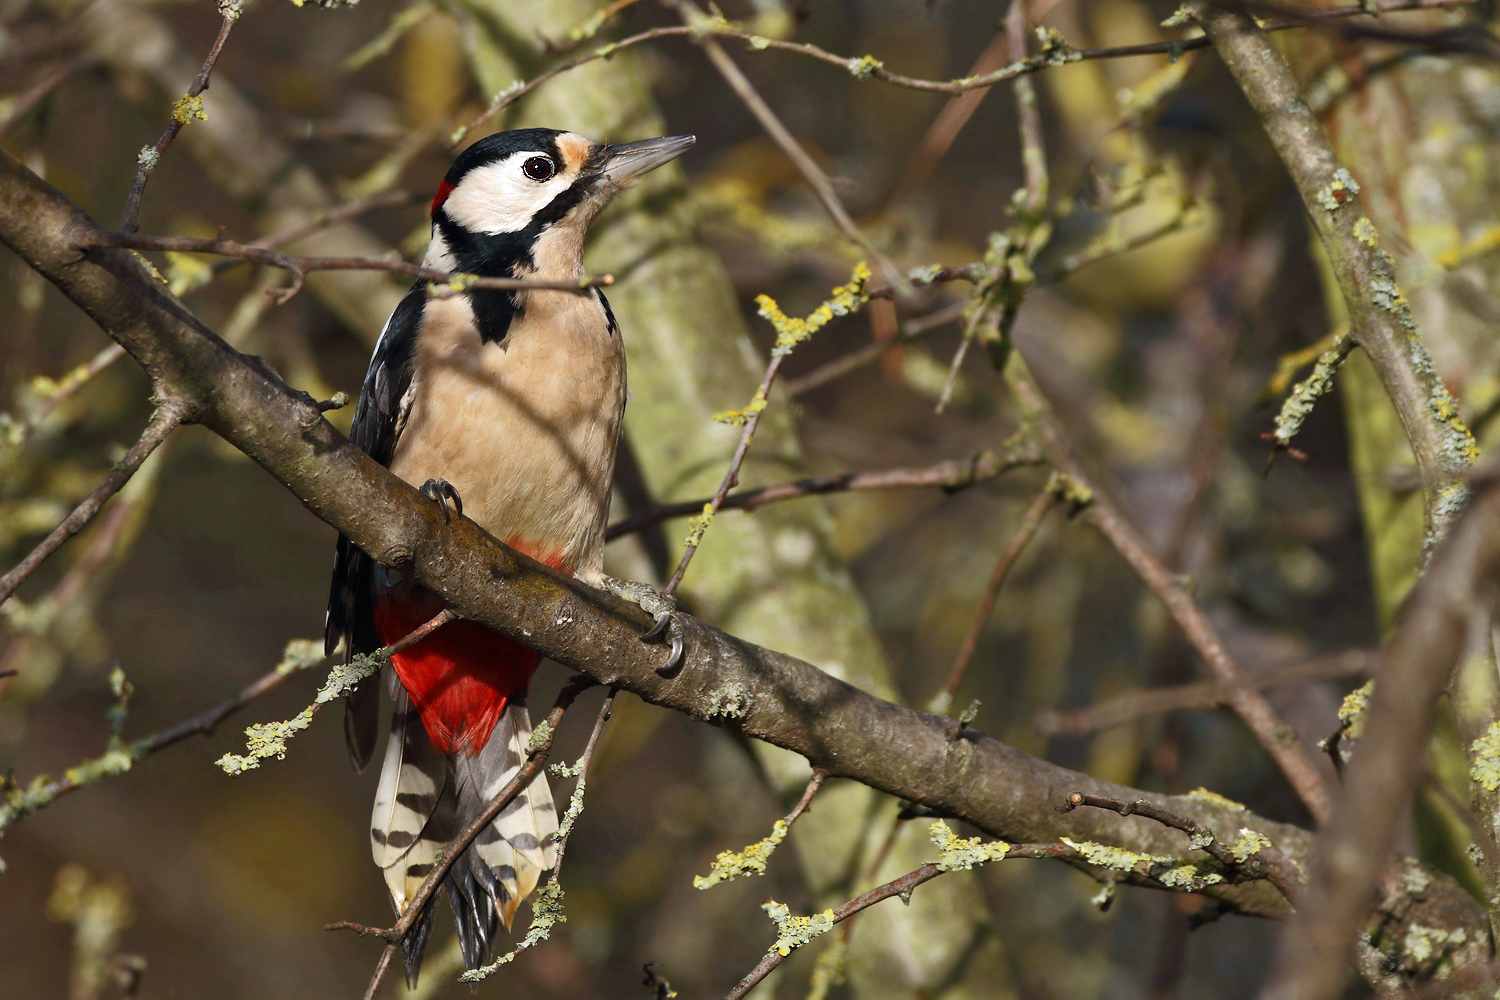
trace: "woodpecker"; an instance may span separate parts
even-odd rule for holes
[[[625,356],[618,325],[602,292],[470,289],[446,298],[430,297],[420,280],[402,299],[378,338],[350,432],[354,443],[397,475],[516,549],[595,586],[604,586],[603,547],[616,447],[626,399]],[[443,847],[497,795],[524,762],[532,729],[525,697],[539,654],[474,621],[457,620],[391,657],[391,726],[371,820],[371,848],[398,914],[403,914]],[[526,129],[498,133],[474,143],[454,160],[431,202],[432,235],[424,266],[478,275],[569,282],[583,278],[582,247],[590,223],[623,186],[682,153],[695,137],[675,136],[607,146],[558,129]],[[554,862],[555,807],[545,777],[540,776],[502,811],[450,870],[446,882],[465,963],[471,970],[486,961],[500,923],[509,929],[519,905]],[[330,656],[342,641],[346,658],[395,642],[440,612],[444,601],[397,570],[378,565],[341,534],[338,541],[324,639]],[[361,769],[372,756],[379,726],[378,685],[368,680],[349,696],[345,730],[351,756]],[[408,984],[415,984],[433,917],[430,906],[402,943]]]

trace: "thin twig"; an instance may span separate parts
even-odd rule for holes
[[[783,821],[788,829],[793,825],[808,808],[813,798],[819,790],[827,777],[822,771],[814,771],[798,802]]]
[[[1229,688],[1216,681],[1200,681],[1177,686],[1136,690],[1090,706],[1044,710],[1037,715],[1033,723],[1038,732],[1047,736],[1085,737],[1099,731],[1155,715],[1184,710],[1209,710],[1225,706]],[[1365,650],[1352,650],[1344,653],[1256,671],[1246,679],[1257,691],[1353,676],[1371,676],[1377,661],[1376,654]]]
[[[605,725],[611,719],[613,703],[618,690],[610,687],[597,716],[584,750],[576,765],[578,782],[585,780],[591,761]],[[556,858],[551,877],[553,881],[558,881],[567,847],[572,833],[576,826],[575,822],[562,831],[557,838],[556,849]]]
[[[886,354],[894,344],[903,344],[915,342],[961,318],[966,307],[965,302],[956,302],[938,309],[927,315],[904,322],[895,337],[886,341],[866,344],[827,363],[800,377],[785,379],[782,389],[793,399],[876,361]]]
[[[65,376],[54,393],[42,400],[24,422],[21,432],[23,437],[28,436],[59,406],[125,354],[124,348],[117,343],[113,343],[101,350],[78,371]]]
[[[664,26],[648,30],[608,44],[556,65],[524,82],[508,88],[495,97],[491,104],[472,121],[454,134],[453,141],[457,143],[489,119],[544,83],[557,76],[594,61],[611,57],[617,53],[644,43],[666,37],[685,36],[691,32],[685,26]]]
[[[832,924],[836,925],[883,900],[899,896],[906,900],[914,889],[948,871],[934,863],[928,863],[850,900],[832,910]],[[784,955],[774,948],[766,953],[761,962],[725,995],[725,1000],[740,1000],[762,981],[790,955],[791,951]],[[1030,859],[1061,858],[1081,860],[1079,853],[1068,845],[1060,843],[1012,844],[1005,853],[1006,858]]]
[[[310,221],[258,238],[245,246],[258,249],[271,249],[301,240],[325,229],[370,211],[421,204],[427,200],[427,195],[418,192],[398,191],[388,191],[348,201],[324,210],[314,211]],[[215,266],[216,271],[235,266],[237,261],[220,261]]]
[[[876,471],[848,472],[807,477],[784,483],[750,489],[724,497],[717,510],[738,509],[752,511],[771,503],[802,497],[835,493],[900,488],[940,488],[947,492],[956,492],[1019,468],[1038,464],[1041,456],[1028,441],[1009,441],[1000,451],[985,450],[963,459],[949,460],[929,466]],[[712,498],[652,506],[631,514],[607,528],[606,538],[610,540],[640,531],[671,519],[699,514]]]
[[[639,0],[613,0],[606,8],[572,31],[570,38],[562,42],[557,42],[550,39],[544,39],[544,46],[548,54],[561,55],[574,50],[584,43],[596,37],[606,24],[621,12],[639,2]]]
[[[993,72],[946,81],[915,78],[889,71],[876,59],[849,58],[808,43],[786,41],[759,35],[725,21],[704,18],[700,23],[657,27],[603,45],[550,68],[527,81],[501,92],[479,116],[454,135],[454,143],[530,92],[556,76],[653,40],[711,34],[744,40],[751,50],[771,49],[807,56],[860,76],[911,89],[955,95],[987,89],[1007,80],[1071,62],[1155,55],[1173,56],[1209,46],[1206,38],[1198,37],[1105,48],[1066,49],[1065,59],[1058,56],[1033,56],[1021,63],[1009,65]],[[1309,26],[1334,19],[1422,10],[1449,9],[1474,5],[1478,0],[1387,0],[1372,5],[1357,3],[1302,13],[1298,16],[1268,21],[1265,30],[1279,31]]]
[[[1204,851],[1224,868],[1228,876],[1235,879],[1264,879],[1271,882],[1294,907],[1301,890],[1300,876],[1295,867],[1283,853],[1272,845],[1262,844],[1242,860],[1221,842],[1211,828],[1144,799],[1125,800],[1073,792],[1057,811],[1065,813],[1082,806],[1112,810],[1122,816],[1139,815],[1188,834],[1192,848]]]
[[[168,401],[159,407],[142,435],[100,485],[71,512],[56,528],[10,571],[0,578],[0,605],[4,604],[33,571],[66,542],[84,528],[98,513],[109,499],[123,487],[152,453],[186,418],[185,408],[180,404]]]
[[[124,216],[120,228],[125,234],[137,231],[142,197],[148,180],[162,156],[185,124],[187,112],[176,112],[150,153],[142,156],[127,199]],[[201,68],[184,96],[184,101],[199,97],[208,85],[211,72],[240,14],[236,7],[231,13],[225,13],[217,36]]]
[[[112,748],[105,756],[69,768],[62,778],[28,784],[20,799],[0,804],[0,830],[52,803],[61,797],[93,783],[100,778],[122,773],[145,758],[195,735],[210,736],[226,718],[277,687],[293,674],[315,667],[316,663],[301,664],[288,660],[250,683],[225,700],[167,728]],[[394,643],[371,655],[383,660],[422,639],[457,616],[445,608],[436,616]],[[15,671],[0,671],[1,676]]]
[[[707,504],[700,507],[706,528],[707,520],[717,514],[726,501],[729,493],[738,483],[738,476],[765,408],[752,409],[746,418],[741,436],[729,466],[719,488]],[[663,590],[664,594],[670,597],[675,594],[700,544],[701,532],[695,532],[688,540],[678,564]],[[768,365],[755,399],[766,400],[786,354],[775,353]]]
[[[325,270],[370,270],[387,271],[455,288],[550,290],[581,292],[594,287],[608,287],[615,279],[609,274],[569,281],[553,281],[479,276],[430,268],[400,260],[359,257],[303,257],[285,254],[255,244],[242,244],[228,239],[144,235],[125,233],[96,233],[79,240],[80,249],[98,246],[213,254],[233,257],[287,270],[293,275],[293,284],[277,293],[284,301],[299,290],[307,273]]]
[[[1027,76],[1019,76],[1014,82],[1026,193],[1025,209],[1029,214],[1038,215],[1045,210],[1048,198],[1049,180],[1044,141],[1034,82]],[[1004,24],[1010,59],[1019,63],[1028,59],[1026,0],[1012,0]]]
[[[1050,485],[1038,494],[1024,512],[1011,540],[997,561],[966,634],[955,657],[948,681],[939,697],[946,708],[955,696],[995,606],[1000,592],[1012,568],[1037,533],[1057,498],[1055,489]]]

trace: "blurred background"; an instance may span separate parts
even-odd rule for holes
[[[1027,211],[1013,86],[962,99],[899,88],[826,63],[725,38],[724,49],[824,171],[870,244],[901,269],[981,261],[998,233],[1031,239],[1034,279],[1009,331],[1084,458],[1171,570],[1183,573],[1246,670],[1273,673],[1269,697],[1308,744],[1337,731],[1340,697],[1360,685],[1415,563],[1421,527],[1409,457],[1372,373],[1355,357],[1284,454],[1263,439],[1289,386],[1341,330],[1300,205],[1250,110],[1210,51],[1073,62],[1033,75],[1051,187],[1042,211]],[[375,775],[348,766],[337,712],[321,713],[283,759],[231,780],[212,761],[243,746],[243,725],[295,716],[320,681],[304,672],[228,720],[12,825],[0,840],[0,997],[119,996],[119,986],[78,981],[77,951],[136,967],[140,997],[354,997],[379,953],[375,941],[321,929],[332,920],[384,923],[390,908],[366,844]],[[418,256],[427,239],[425,204],[452,155],[447,139],[507,83],[680,16],[657,3],[612,4],[598,36],[558,53],[604,4],[367,1],[339,8],[250,3],[224,48],[203,105],[145,188],[141,232],[254,239],[316,222],[330,206],[372,201],[293,250]],[[707,417],[746,404],[774,336],[753,301],[768,293],[792,316],[814,309],[867,253],[849,240],[691,38],[665,37],[556,78],[475,132],[534,122],[616,139],[696,132],[680,173],[613,211],[590,266],[614,271],[635,389],[616,516],[713,491],[737,435]],[[224,699],[275,665],[288,641],[320,633],[335,535],[263,471],[198,427],[176,433],[92,527],[40,570],[0,616],[0,771],[24,785],[105,750],[116,667],[132,685],[126,739],[162,730]],[[911,869],[890,839],[921,862],[926,823],[896,820],[896,803],[829,785],[808,817],[836,850],[782,848],[765,877],[695,891],[715,854],[763,838],[803,787],[795,764],[623,695],[605,736],[564,874],[568,922],[478,992],[530,997],[649,997],[647,961],[685,997],[720,995],[754,965],[774,936],[758,905],[768,896],[808,913]],[[1171,792],[1206,786],[1279,821],[1309,818],[1239,720],[1187,685],[1207,676],[1158,603],[1099,534],[1054,511],[1007,581],[951,704],[982,703],[973,726],[1034,754],[1112,781]],[[886,696],[926,708],[944,689],[992,568],[1048,472],[1026,467],[961,490],[897,489],[808,498],[718,519],[683,589],[689,607],[714,624],[829,667]],[[1496,408],[1493,170],[1500,84],[1489,57],[1431,39],[1483,31],[1489,5],[1381,20],[1400,36],[1303,29],[1277,36],[1365,193],[1445,380],[1483,441]],[[1013,860],[922,887],[940,916],[865,913],[850,930],[851,975],[831,996],[1131,998],[1252,995],[1271,952],[1274,925],[1215,914],[1203,899],[1127,889],[1101,912],[1094,882],[1061,864]],[[1017,428],[1016,408],[986,349],[970,350],[939,413],[972,287],[954,282],[834,322],[789,359],[745,486],[816,473],[928,466],[1000,447]],[[123,0],[0,0],[0,142],[108,227],[118,223],[142,145],[155,143],[222,24],[211,4]],[[12,256],[0,258],[0,548],[8,568],[96,485],[150,416],[147,379],[91,322]],[[150,256],[210,326],[317,397],[357,392],[374,339],[405,283],[381,272],[319,274],[283,305],[267,295],[286,275],[209,258]],[[918,0],[724,3],[730,20],[915,77],[944,80],[1005,66],[1004,5]],[[1406,845],[1471,884],[1466,779],[1450,733],[1439,737]],[[1080,50],[1185,37],[1156,2],[1031,2],[1026,14]],[[610,572],[645,579],[676,560],[688,524],[675,519],[613,545]],[[698,247],[693,280],[721,281],[727,314],[656,269],[653,211]],[[422,994],[459,997],[448,915],[440,912]],[[821,946],[796,954],[756,996],[805,996]],[[589,692],[565,722],[555,760],[577,757],[602,693]],[[542,712],[566,674],[546,665],[531,704]],[[697,410],[658,387],[685,383]]]

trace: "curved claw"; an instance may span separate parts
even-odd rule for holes
[[[641,636],[641,641],[651,643],[670,640],[670,650],[668,659],[665,664],[657,669],[661,673],[671,673],[681,666],[684,659],[685,643],[682,626],[672,611],[662,611],[656,618],[652,628]]]
[[[451,499],[455,511],[461,519],[463,515],[463,507],[461,498],[455,487],[444,479],[427,479],[420,489],[423,494],[441,506],[446,524],[450,520],[448,503]]]
[[[651,643],[660,641],[671,632],[671,627],[674,623],[671,611],[662,611],[656,617],[652,628],[641,636],[641,641]]]

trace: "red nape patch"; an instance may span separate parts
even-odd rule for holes
[[[440,185],[432,201],[430,209],[430,216],[435,216],[438,210],[446,200],[454,189],[455,185],[451,182],[445,179]]]
[[[392,665],[418,712],[433,748],[449,757],[461,751],[472,757],[483,748],[511,697],[525,691],[541,655],[476,622],[459,619],[392,656]],[[394,643],[435,616],[444,607],[440,596],[424,589],[413,593],[404,588],[378,596],[374,620],[382,645]]]

